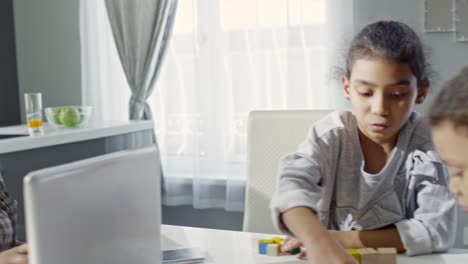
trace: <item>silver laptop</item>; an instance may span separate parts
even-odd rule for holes
[[[161,262],[160,238],[161,210],[160,199],[160,166],[156,147],[114,153],[32,172],[24,178],[24,192],[27,238],[30,248],[30,264],[126,264],[130,263],[147,264],[157,264]]]

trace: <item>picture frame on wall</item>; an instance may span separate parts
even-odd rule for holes
[[[457,42],[468,42],[468,0],[456,0],[455,25],[456,29],[455,38]]]
[[[425,0],[424,5],[425,9],[424,20],[424,26],[425,32],[453,32],[456,30],[454,20],[454,13],[455,9],[452,0]]]

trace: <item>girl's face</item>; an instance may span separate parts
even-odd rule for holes
[[[456,128],[453,123],[449,121],[446,121],[432,128],[432,135],[434,143],[441,158],[448,167],[451,175],[449,187],[450,191],[458,197],[460,204],[465,212],[468,212],[468,159],[466,151],[468,148],[468,130],[461,128]]]
[[[411,113],[415,103],[421,103],[425,97],[429,83],[428,80],[423,86],[417,87],[417,79],[413,74],[408,64],[392,62],[384,59],[374,59],[360,59],[356,60],[351,70],[350,78],[342,77],[342,81],[345,97],[351,101],[352,105],[352,109],[356,117],[360,131],[365,136],[371,140],[379,144],[395,144],[399,131],[407,121]]]

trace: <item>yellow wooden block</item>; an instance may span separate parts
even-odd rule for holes
[[[361,256],[359,252],[357,252],[359,251],[353,248],[348,248],[347,250],[349,254],[350,254],[355,258],[358,263],[359,264],[361,264]]]
[[[278,244],[282,244],[283,240],[281,237],[274,237],[270,239],[262,239],[261,242],[274,243]]]

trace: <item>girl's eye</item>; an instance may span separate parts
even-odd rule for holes
[[[464,174],[463,176],[463,172],[459,173],[453,174],[453,176],[459,178],[463,178]]]
[[[369,97],[373,94],[370,92],[358,92],[360,96],[367,97]]]
[[[456,168],[451,168],[450,170],[453,177],[456,177],[463,178],[464,174],[464,171],[460,169]]]
[[[392,96],[397,99],[399,99],[403,98],[408,94],[406,93],[392,93]]]

